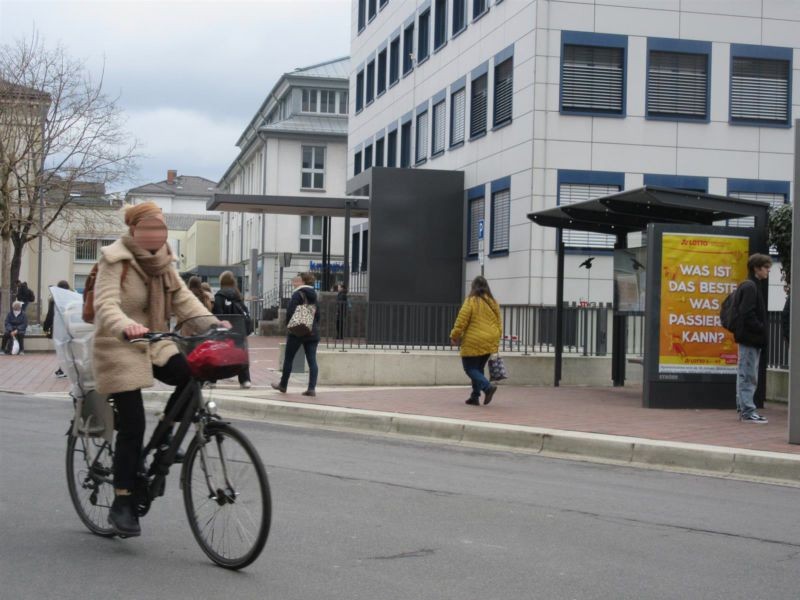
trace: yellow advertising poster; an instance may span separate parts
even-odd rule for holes
[[[736,372],[738,350],[732,334],[721,326],[719,317],[720,307],[725,297],[747,278],[747,262],[749,250],[748,237],[720,235],[663,233],[662,244],[661,303],[659,353],[659,373],[685,373],[728,374]]]

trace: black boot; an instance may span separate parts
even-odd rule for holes
[[[141,531],[137,514],[136,515],[135,504],[133,495],[116,495],[111,507],[108,517],[108,521],[116,534],[125,537],[135,537],[140,535]]]

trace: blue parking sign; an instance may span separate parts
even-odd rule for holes
[[[478,239],[483,241],[484,237],[484,221],[485,220],[481,219],[478,222]]]

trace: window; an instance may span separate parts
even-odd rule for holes
[[[348,100],[349,102],[348,92],[344,91],[339,91],[339,114],[348,114]]]
[[[436,0],[435,3],[434,28],[434,50],[438,49],[444,45],[447,39],[447,16],[446,12],[447,8],[447,0]]]
[[[387,167],[397,167],[397,129],[389,132],[387,136],[387,156],[386,163]]]
[[[414,62],[413,58],[414,54],[413,44],[414,40],[414,24],[413,22],[405,28],[403,38],[403,75],[405,75],[413,69]]]
[[[487,9],[487,0],[473,0],[473,19],[483,14]]]
[[[467,253],[468,256],[477,256],[479,249],[479,234],[480,222],[484,220],[485,216],[485,199],[481,189],[481,195],[470,195],[468,202],[468,221],[469,233]]]
[[[374,165],[377,167],[383,166],[384,156],[384,149],[385,141],[383,137],[380,138],[375,141],[375,150]]]
[[[709,102],[709,54],[701,54],[650,50],[647,77],[647,117],[676,117],[688,119],[707,119]]]
[[[417,163],[423,162],[427,157],[428,131],[428,111],[426,110],[417,115],[416,124],[416,150],[415,157]]]
[[[356,112],[362,111],[363,107],[364,71],[362,70],[357,74],[356,83]]]
[[[309,89],[303,89],[302,92],[302,108],[301,106],[303,112],[317,112],[317,90]]]
[[[446,123],[446,104],[444,99],[433,106],[432,115],[433,113],[433,124],[432,129],[433,133],[432,142],[432,155],[436,155],[442,153],[445,147]]]
[[[417,64],[427,59],[429,55],[430,41],[430,9],[429,9],[419,15],[418,45],[417,52]]]
[[[371,144],[364,148],[364,152],[363,157],[364,163],[363,168],[366,172],[366,170],[372,167],[372,158],[373,148]]]
[[[657,174],[644,174],[643,180],[644,186],[657,186],[677,189],[692,192],[706,193],[708,190],[708,178],[706,177]]]
[[[790,187],[790,182],[763,180],[751,180],[729,179],[728,184],[728,196],[746,200],[768,203],[772,209],[778,208],[788,202]],[[728,220],[725,224],[732,227],[744,227],[751,228],[755,226],[755,220],[753,216]],[[777,249],[770,247],[770,254],[777,254]]]
[[[558,199],[559,205],[566,205],[602,197],[620,191],[621,185],[592,184],[582,183],[560,183],[558,190]],[[567,248],[613,249],[615,242],[615,236],[596,233],[570,230],[564,229],[562,240]]]
[[[405,168],[409,167],[411,163],[411,122],[410,120],[401,125],[400,154],[400,167]]]
[[[368,270],[369,244],[369,231],[365,229],[362,233],[363,241],[363,249],[361,263],[361,272],[364,272]]]
[[[375,89],[375,60],[368,62],[366,69],[366,80],[365,101],[367,105],[371,103],[374,99]]]
[[[376,15],[377,11],[377,0],[369,0],[368,9],[369,7],[368,14],[368,20],[369,20],[373,19]]]
[[[400,51],[400,37],[398,36],[390,42],[389,67],[389,85],[396,83],[399,79]]]
[[[494,114],[493,123],[495,127],[512,121],[513,107],[513,58],[510,58],[495,66],[494,73]]]
[[[465,29],[466,25],[466,0],[453,0],[452,15],[452,35],[455,35]]]
[[[336,92],[333,90],[320,90],[319,97],[320,113],[337,113],[336,104]]]
[[[358,175],[361,171],[362,159],[362,155],[361,151],[357,151],[354,156],[354,175]]]
[[[358,0],[358,30],[359,32],[365,28],[366,20],[366,4],[367,0]]]
[[[453,146],[464,142],[465,132],[465,118],[466,92],[465,87],[451,94],[451,120],[450,145]]]
[[[323,221],[324,217],[320,216],[301,216],[300,231],[300,252],[309,252],[318,253],[322,252],[322,239]]]
[[[490,254],[509,252],[510,221],[510,189],[506,186],[509,184],[505,181],[499,185],[492,184]]]
[[[108,246],[116,240],[110,239],[84,238],[76,238],[75,247],[75,262],[95,262],[99,260],[100,256],[99,252],[100,248]]]
[[[389,0],[380,0],[379,4],[382,9],[385,5],[387,5]]]
[[[791,59],[781,60],[733,55],[731,68],[730,117],[732,122],[750,122],[756,124],[789,124],[791,115],[790,96],[791,83],[790,79],[791,67]],[[732,55],[736,50],[738,46],[732,46]]]
[[[487,75],[485,74],[473,80],[471,84],[470,131],[470,137],[475,137],[485,133],[487,125]]]
[[[624,114],[624,61],[625,47],[617,47],[565,44],[562,51],[561,82],[561,112],[593,113],[619,115]],[[562,32],[562,40],[569,40],[568,32]]]
[[[302,174],[301,187],[307,189],[324,189],[324,178],[325,146],[302,146]]]
[[[357,232],[352,234],[352,248],[351,253],[352,259],[351,268],[352,272],[359,272],[360,268],[360,263],[359,259],[360,253],[360,233]]]
[[[383,49],[378,55],[377,88],[377,94],[380,95],[386,91],[387,83],[387,50]]]
[[[74,282],[73,289],[79,293],[83,293],[88,275],[84,274],[75,274],[73,284]]]

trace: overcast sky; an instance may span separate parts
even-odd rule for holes
[[[7,43],[36,29],[47,44],[63,43],[73,57],[85,59],[92,70],[98,73],[105,61],[105,89],[111,94],[120,94],[128,119],[128,130],[143,143],[145,155],[133,186],[165,179],[167,168],[217,181],[238,153],[234,143],[282,73],[349,54],[350,0],[177,0],[170,2],[155,0],[120,1],[116,0],[0,0],[0,42]]]

